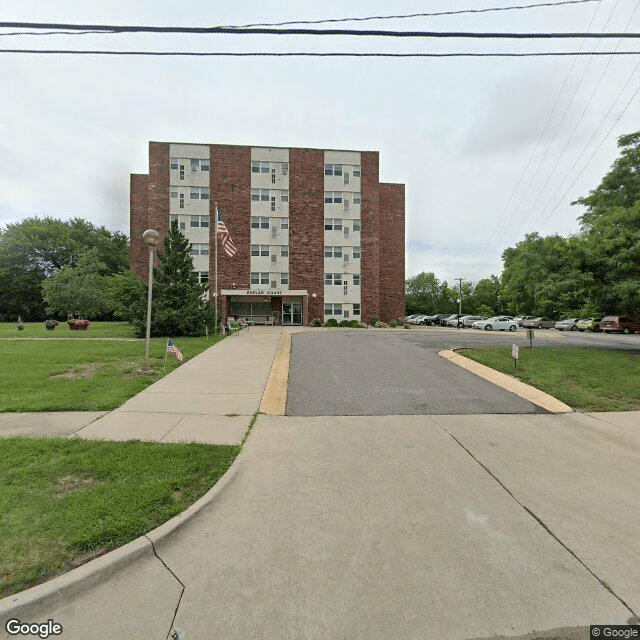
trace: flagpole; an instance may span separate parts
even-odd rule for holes
[[[218,251],[217,244],[218,222],[218,207],[217,202],[215,202],[214,245],[215,277],[214,275],[215,285],[215,291],[214,295],[215,303],[215,333],[217,336],[218,316]]]

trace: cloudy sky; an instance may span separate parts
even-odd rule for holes
[[[380,150],[380,180],[406,183],[406,276],[432,270],[441,280],[459,277],[474,281],[501,272],[501,252],[529,232],[575,234],[581,209],[569,203],[594,188],[617,156],[616,137],[640,129],[640,73],[640,55],[519,58],[336,58],[124,57],[0,54],[0,108],[2,169],[0,173],[0,226],[29,216],[82,217],[128,233],[128,173],[147,172],[148,140],[367,150]],[[3,4],[2,20],[124,25],[207,26],[391,15],[541,4],[550,0],[379,0],[309,3],[290,0],[275,2],[199,0],[179,3],[162,0],[101,0],[23,0]],[[250,51],[335,51],[424,53],[640,50],[639,40],[583,39],[561,40],[493,40],[231,35],[128,35],[2,35],[0,48],[158,50],[235,52]],[[580,3],[516,10],[319,25],[314,26],[368,29],[516,32],[640,32],[640,0],[594,0]]]

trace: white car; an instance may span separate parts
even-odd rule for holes
[[[503,331],[508,330],[513,332],[517,330],[518,326],[514,319],[506,316],[494,316],[494,317],[474,322],[472,326],[477,329],[490,331],[493,330],[498,330]]]

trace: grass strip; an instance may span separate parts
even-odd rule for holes
[[[579,411],[623,411],[640,410],[640,351],[620,351],[579,348],[520,348],[518,366],[515,370],[510,347],[488,347],[473,349],[460,349],[457,353],[516,378],[551,395]]]
[[[0,598],[44,581],[137,538],[177,515],[207,492],[227,470],[242,447],[198,444],[162,444],[136,441],[114,442],[59,438],[13,438],[0,439]]]
[[[166,338],[155,338],[150,342],[150,363],[153,373],[140,373],[144,363],[145,339],[133,341],[94,339],[52,340],[25,339],[15,340],[0,340],[0,359],[4,364],[0,372],[0,412],[77,411],[91,411],[112,410],[181,364],[172,356],[165,357]],[[220,336],[197,337],[182,337],[174,340],[186,359],[191,358],[221,340]]]

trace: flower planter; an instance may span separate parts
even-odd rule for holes
[[[47,326],[45,325],[46,330],[49,331],[53,331],[55,328],[55,326]]]
[[[82,330],[86,330],[88,329],[88,325],[84,325],[78,326],[71,324],[69,324],[69,326],[70,330],[74,331]]]

